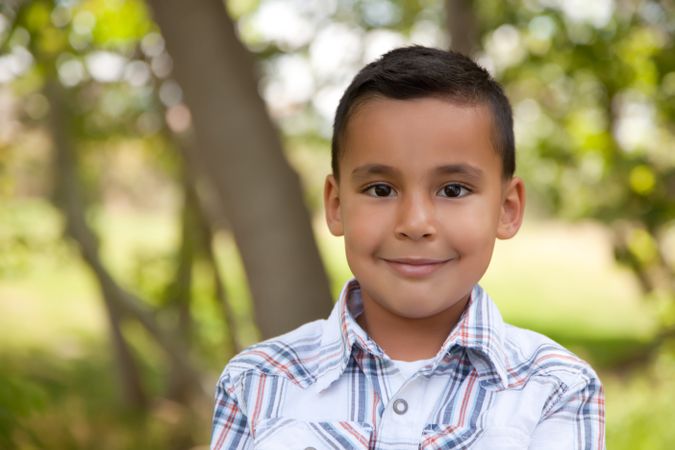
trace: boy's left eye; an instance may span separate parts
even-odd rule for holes
[[[468,188],[460,184],[456,183],[451,183],[442,187],[439,191],[439,195],[450,198],[458,198],[463,197],[467,195],[472,192]]]

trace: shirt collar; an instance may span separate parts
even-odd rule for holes
[[[496,306],[489,296],[479,285],[475,285],[471,293],[470,299],[464,312],[446,340],[435,359],[433,369],[442,366],[444,362],[449,360],[448,356],[458,347],[466,350],[470,361],[476,370],[482,383],[499,387],[506,387],[508,383],[507,359],[504,345],[505,331],[505,324]]]
[[[496,306],[482,288],[476,284],[472,290],[470,299],[464,312],[426,371],[428,375],[450,363],[457,348],[465,349],[471,363],[476,370],[482,383],[502,387],[507,385],[506,357],[504,347],[504,322]],[[342,375],[355,348],[359,348],[375,357],[381,358],[385,356],[383,351],[357,323],[356,319],[363,311],[360,286],[356,280],[352,279],[346,283],[328,319],[324,324],[322,339],[322,348],[339,348],[339,357],[324,358],[319,365],[320,376],[317,381],[317,388],[321,391],[329,386]]]
[[[321,342],[321,348],[326,349],[338,347],[339,353],[336,358],[334,352],[332,358],[324,358],[319,365],[319,376],[317,382],[317,387],[320,391],[326,388],[341,376],[348,364],[356,342],[363,348],[374,348],[375,344],[355,320],[362,311],[362,303],[360,293],[360,286],[356,280],[352,279],[345,284],[336,303],[333,308],[328,320],[324,322],[323,332]]]

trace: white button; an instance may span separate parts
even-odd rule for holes
[[[408,409],[408,405],[406,401],[402,399],[398,399],[394,401],[393,405],[393,409],[396,414],[402,415],[406,413]]]
[[[303,450],[316,450],[315,448],[310,446],[311,447],[307,447]]]

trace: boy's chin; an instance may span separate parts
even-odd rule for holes
[[[412,321],[417,321],[437,318],[441,316],[455,317],[457,310],[463,310],[469,297],[470,291],[466,293],[449,293],[445,296],[440,296],[436,293],[421,292],[414,290],[399,289],[392,293],[383,293],[373,296],[368,294],[362,295],[364,302],[371,302],[375,305],[365,305],[373,307],[399,319],[404,319]]]

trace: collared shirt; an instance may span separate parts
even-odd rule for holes
[[[225,368],[217,386],[211,449],[307,450],[344,449],[400,450],[413,449],[455,449],[498,450],[517,449],[604,450],[604,395],[598,377],[588,364],[546,337],[504,323],[494,303],[479,286],[474,286],[466,310],[436,356],[409,377],[404,377],[395,364],[355,321],[363,311],[359,284],[354,279],[346,284],[329,318],[309,323],[285,335],[254,345],[233,358]]]

